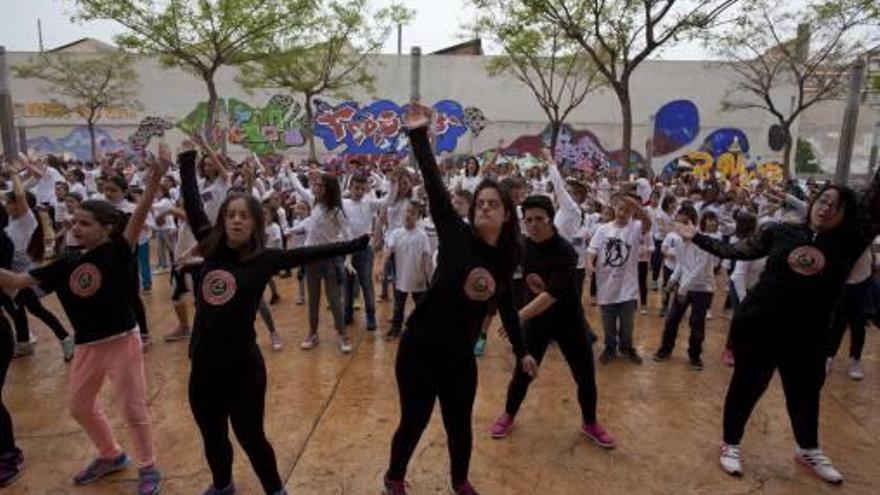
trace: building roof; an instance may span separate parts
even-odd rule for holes
[[[79,53],[94,53],[98,52],[115,51],[119,49],[116,46],[94,38],[87,37],[47,50],[50,53],[64,52]]]
[[[480,38],[476,38],[433,52],[432,55],[484,55],[482,47],[482,42]]]

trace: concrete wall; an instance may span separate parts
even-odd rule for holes
[[[653,157],[655,171],[684,151],[697,149],[709,133],[720,128],[738,128],[747,135],[751,145],[750,160],[773,161],[782,157],[768,148],[767,133],[774,120],[767,112],[756,111],[722,111],[722,103],[735,76],[729,68],[720,63],[683,61],[647,61],[635,74],[632,85],[633,105],[633,148],[644,156],[646,141],[652,133],[652,114],[672,100],[691,100],[699,110],[700,131],[688,145],[665,156]],[[511,78],[490,78],[483,67],[488,57],[425,55],[422,60],[422,101],[428,104],[445,99],[456,100],[463,107],[476,107],[482,110],[489,123],[479,137],[467,132],[458,139],[455,153],[470,154],[492,148],[503,138],[509,143],[519,137],[540,134],[546,121],[543,113],[526,87]],[[124,113],[106,119],[99,124],[114,140],[123,141],[133,133],[141,119],[147,116],[161,116],[175,123],[191,112],[198,102],[206,100],[207,91],[199,79],[179,69],[167,69],[154,60],[143,58],[138,61],[141,111]],[[589,130],[608,152],[621,146],[621,118],[616,98],[611,90],[601,89],[589,97],[567,120],[575,131]],[[352,96],[355,101],[366,105],[375,99],[391,100],[402,106],[408,101],[410,92],[410,56],[383,55],[376,58],[371,68],[377,76],[375,96],[355,89]],[[829,102],[806,114],[801,121],[801,133],[818,144],[825,168],[834,165],[826,156],[836,156],[836,146],[831,137],[839,130],[842,102]],[[32,116],[20,118],[19,123],[27,128],[29,140],[40,137],[56,140],[69,135],[73,127],[81,124],[76,119]],[[279,91],[263,90],[248,94],[234,81],[237,69],[225,68],[218,73],[217,86],[221,97],[233,97],[258,107]],[[53,97],[40,82],[11,77],[13,102],[25,105],[48,101]],[[871,127],[877,114],[867,110],[862,114],[853,173],[866,169]],[[26,61],[32,53],[8,53],[10,66]],[[173,129],[165,138],[173,144],[183,138],[181,132]],[[775,97],[788,102],[793,88],[784,88]],[[291,155],[305,156],[308,148],[299,147],[288,150]],[[229,149],[232,154],[243,155],[248,151],[232,144]]]

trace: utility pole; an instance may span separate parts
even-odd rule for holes
[[[6,54],[6,50],[4,46],[0,46],[0,136],[2,136],[2,141],[5,158],[7,162],[11,162],[16,158],[17,150],[14,127],[12,101],[8,78],[8,72]]]
[[[420,47],[416,46],[411,48],[411,93],[410,97],[411,101],[419,101],[421,96],[420,93],[421,58],[422,53]]]
[[[861,98],[861,89],[865,74],[866,66],[864,59],[860,58],[851,66],[848,96],[840,136],[840,141],[835,176],[835,182],[839,184],[846,184],[849,179],[850,169]]]

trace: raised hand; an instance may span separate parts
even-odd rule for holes
[[[164,142],[160,142],[159,147],[159,160],[165,162],[170,163],[172,160],[172,156],[170,147]]]
[[[555,159],[554,161],[553,155],[551,151],[548,147],[541,147],[540,154],[542,161],[549,165],[550,164],[555,164]]]
[[[681,236],[683,240],[689,241],[693,239],[697,232],[696,228],[690,224],[686,224],[679,222],[674,222],[673,225],[674,230]]]
[[[410,129],[414,129],[423,127],[427,127],[431,124],[432,111],[431,109],[422,105],[415,101],[410,103],[404,116],[404,126]]]

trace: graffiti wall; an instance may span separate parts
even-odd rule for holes
[[[88,161],[92,160],[89,133],[87,127],[80,126],[72,129],[66,136],[55,139],[44,136],[28,139],[27,143],[28,149],[33,149],[40,153],[49,153],[60,155],[67,153],[83,161]],[[115,140],[106,129],[98,127],[96,131],[96,146],[103,155],[119,152],[130,152],[129,144],[124,140]]]
[[[14,115],[18,117],[48,119],[80,118],[80,115],[86,115],[88,112],[85,107],[79,107],[71,108],[56,101],[27,101],[23,102],[17,102],[13,104]],[[125,108],[112,106],[103,110],[102,117],[108,120],[133,120],[137,118],[137,112]]]

